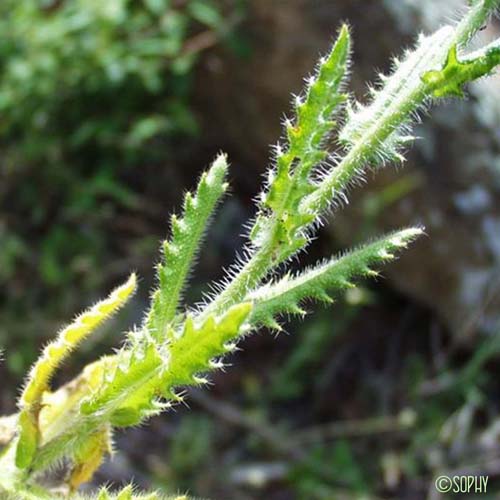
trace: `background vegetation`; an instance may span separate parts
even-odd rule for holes
[[[240,245],[241,224],[252,212],[252,200],[264,169],[268,144],[275,141],[284,102],[275,100],[301,87],[302,66],[309,69],[342,18],[355,25],[357,81],[373,78],[372,70],[418,30],[439,22],[444,2],[428,0],[419,7],[412,1],[341,2],[232,0],[72,0],[6,0],[0,5],[0,292],[0,343],[8,353],[2,365],[2,413],[12,412],[16,386],[41,346],[66,319],[109,289],[134,267],[146,281],[153,279],[149,269],[168,214],[219,147],[230,152],[235,198],[224,205],[195,277],[197,284],[218,276]],[[427,285],[415,289],[392,278],[347,292],[334,308],[312,315],[305,323],[288,325],[289,334],[274,339],[265,332],[249,340],[234,360],[235,367],[214,377],[211,392],[191,391],[189,406],[153,420],[151,425],[118,436],[116,459],[106,464],[95,481],[125,481],[132,475],[139,484],[223,500],[256,499],[409,498],[433,498],[432,477],[453,471],[489,473],[491,499],[497,494],[499,469],[498,375],[500,346],[496,321],[486,314],[486,306],[499,297],[494,285],[475,315],[468,313],[466,336],[447,311],[441,287],[459,289],[459,283],[439,273],[439,265],[410,256],[398,279],[414,282],[415,272]],[[432,198],[454,207],[446,182],[481,183],[480,163],[498,163],[498,120],[493,111],[483,111],[493,91],[476,88],[463,121],[468,128],[453,131],[450,115],[442,113],[426,132],[444,145],[415,151],[409,172],[386,178],[374,191],[359,191],[354,218],[343,221],[347,230],[332,235],[324,230],[307,260],[330,253],[398,222],[398,214],[408,214],[407,195],[416,193],[413,211],[429,217],[439,212]],[[467,142],[475,129],[474,143],[488,159],[475,159],[466,176],[455,162],[458,138]],[[476,287],[468,256],[456,260],[466,291]],[[483,194],[464,200],[468,224],[474,225]],[[455,168],[462,175],[445,180],[429,170],[438,162],[439,173]],[[493,252],[485,265],[489,276],[497,276],[498,261]],[[108,347],[103,340],[88,347],[89,358]],[[428,247],[440,239],[431,226]],[[141,311],[146,296],[136,298],[136,311]],[[77,373],[79,366],[68,366],[66,375]],[[199,300],[203,290],[199,286],[191,301]],[[122,322],[138,320],[133,311]],[[462,2],[450,1],[450,10]]]

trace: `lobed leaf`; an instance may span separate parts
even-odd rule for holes
[[[400,231],[293,277],[289,276],[257,288],[268,273],[310,241],[309,228],[332,202],[342,196],[348,185],[371,163],[402,159],[399,149],[413,139],[407,130],[413,115],[432,97],[460,95],[464,84],[490,72],[500,61],[500,41],[459,60],[456,51],[477,31],[500,0],[476,0],[465,19],[456,28],[446,27],[429,37],[421,37],[415,50],[407,53],[390,77],[381,77],[383,83],[366,106],[354,105],[340,134],[345,151],[343,159],[320,177],[317,167],[327,160],[326,139],[335,126],[332,115],[345,98],[340,89],[347,69],[351,38],[347,26],[342,28],[329,56],[322,60],[303,97],[296,98],[294,119],[286,122],[286,147],[276,149],[276,167],[270,172],[269,185],[262,196],[259,215],[251,234],[250,257],[220,294],[197,315],[178,311],[181,293],[209,218],[225,189],[226,159],[221,154],[201,179],[194,195],[186,195],[182,217],[172,216],[172,237],[163,245],[164,259],[158,267],[158,286],[142,328],[129,335],[127,344],[115,356],[108,356],[86,367],[77,379],[53,393],[48,391],[51,375],[66,356],[95,328],[126,301],[135,287],[135,277],[62,331],[54,342],[48,345],[34,367],[20,401],[21,410],[17,418],[19,434],[8,443],[0,458],[0,494],[15,492],[16,499],[29,500],[49,498],[46,494],[36,495],[14,483],[45,469],[62,458],[70,457],[73,466],[69,479],[72,490],[90,477],[109,448],[111,427],[135,425],[170,405],[161,399],[179,400],[175,388],[205,382],[204,373],[220,365],[217,359],[234,347],[234,341],[252,327],[263,325],[279,328],[276,318],[281,314],[304,314],[303,301],[309,298],[331,303],[334,292],[352,286],[355,277],[376,275],[375,267],[392,258],[423,232],[417,228]],[[158,499],[158,494],[138,495],[129,486],[114,495],[105,488],[97,495],[100,500]],[[1,470],[8,470],[13,479],[5,480]]]
[[[148,331],[158,340],[164,339],[168,325],[175,317],[181,293],[208,222],[218,202],[228,187],[225,181],[228,166],[226,156],[222,154],[216,158],[208,172],[203,173],[197,187],[195,194],[187,193],[185,197],[182,217],[178,217],[174,214],[171,219],[171,239],[164,242],[162,246],[164,261],[157,266],[158,288],[154,293],[151,308],[145,321]]]
[[[117,412],[116,419],[120,421],[120,412],[123,419],[128,409],[140,414],[153,410],[153,397],[158,381],[155,377],[156,372],[162,367],[164,361],[158,350],[156,343],[149,341],[138,345],[131,349],[124,348],[116,355],[111,366],[108,364],[107,369],[103,371],[101,382],[97,391],[83,401],[80,406],[80,410],[83,415],[100,414],[104,413],[113,420],[113,415]]]
[[[445,26],[431,36],[420,36],[418,43],[414,50],[406,52],[404,59],[395,61],[393,73],[389,76],[380,75],[381,87],[376,90],[372,90],[372,100],[367,104],[354,103],[349,107],[347,121],[340,133],[339,137],[342,143],[350,149],[367,142],[369,147],[360,151],[360,161],[365,163],[382,159],[386,161],[401,160],[398,149],[406,144],[404,126],[412,119],[411,113],[417,109],[422,103],[421,74],[430,67],[439,67],[446,56],[448,42],[453,33],[453,27]],[[378,132],[375,142],[369,140],[374,131]],[[337,185],[337,190],[346,187],[344,183]]]
[[[305,97],[295,97],[295,119],[286,121],[285,127],[286,131],[287,147],[284,151],[279,145],[276,152],[276,169],[269,172],[269,191],[263,194],[263,210],[252,232],[251,238],[257,245],[261,241],[268,225],[265,210],[271,210],[271,214],[278,218],[281,228],[281,239],[292,244],[298,230],[312,221],[315,217],[308,213],[300,213],[299,202],[314,190],[314,185],[309,177],[311,171],[328,157],[328,151],[324,141],[335,126],[332,116],[337,107],[346,100],[346,95],[341,92],[341,85],[346,74],[350,52],[350,35],[348,27],[343,25],[337,39],[328,56],[320,60],[315,76],[309,77]]]
[[[454,96],[463,97],[463,86],[467,83],[482,77],[490,73],[500,62],[500,38],[490,45],[467,57],[460,61],[457,56],[457,46],[455,45],[450,49],[447,59],[442,69],[429,71],[422,75],[422,81],[426,84],[429,91],[435,97],[443,97]]]
[[[411,228],[394,233],[346,254],[340,258],[328,261],[304,272],[294,277],[287,276],[275,283],[268,284],[249,294],[248,299],[254,302],[254,307],[248,322],[253,326],[263,325],[279,330],[280,328],[275,317],[283,313],[304,315],[305,313],[300,304],[306,299],[313,299],[329,303],[333,301],[331,296],[340,290],[354,286],[352,279],[363,276],[376,276],[377,274],[373,267],[395,258],[395,253],[405,248],[423,232],[420,228]]]
[[[111,292],[109,296],[78,316],[75,321],[63,329],[58,335],[57,339],[46,346],[41,356],[32,369],[20,401],[21,406],[31,405],[39,403],[43,392],[47,390],[50,379],[54,372],[63,360],[77,347],[79,343],[116,312],[127,302],[136,289],[136,277],[133,273],[127,282]]]
[[[109,426],[105,425],[104,427],[96,432],[81,444],[74,454],[74,463],[72,467],[69,479],[70,492],[76,491],[80,485],[90,480],[95,472],[101,464],[106,453],[111,453],[111,438]]]
[[[29,375],[27,384],[20,398],[19,433],[16,456],[16,463],[19,468],[25,468],[30,465],[40,439],[39,425],[38,421],[43,393],[47,391],[49,382],[54,372],[61,363],[79,344],[87,336],[124,305],[136,289],[136,277],[133,273],[126,283],[112,291],[107,298],[99,302],[76,318],[74,322],[62,330],[54,341],[47,345],[42,354],[33,367]]]
[[[231,307],[221,318],[210,316],[197,326],[196,318],[187,316],[181,335],[177,335],[173,331],[168,349],[168,364],[162,379],[162,393],[168,399],[175,398],[175,394],[172,392],[175,387],[202,383],[201,374],[213,368],[212,362],[219,356],[223,355],[232,350],[233,346],[229,343],[237,338],[242,332],[242,326],[251,313],[252,305],[249,301]]]

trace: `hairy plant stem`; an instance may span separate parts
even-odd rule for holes
[[[312,194],[303,201],[303,208],[310,211],[325,209],[337,192],[343,188],[369,158],[369,152],[374,150],[388,138],[406,118],[421,108],[427,99],[432,98],[433,86],[419,78],[418,84],[408,95],[404,95],[406,87],[412,88],[412,82],[407,80],[401,80],[400,90],[403,94],[403,98],[396,97],[380,119],[375,121],[372,125],[329,176],[323,180],[318,190]],[[420,58],[415,67],[423,64],[428,67],[442,65],[453,46],[467,43],[488,18],[496,7],[500,4],[500,0],[492,0],[488,2],[474,4],[468,14],[459,24],[452,33],[449,29],[449,35],[442,37],[441,43],[431,44],[427,51],[423,51]],[[407,77],[414,79],[415,75],[412,71]]]
[[[263,280],[270,270],[274,268],[276,264],[275,260],[276,251],[279,246],[279,224],[275,217],[268,231],[266,239],[263,243],[243,266],[235,277],[215,300],[206,307],[200,315],[200,319],[214,313],[219,314],[231,306],[243,300],[250,290],[254,288]]]
[[[462,47],[485,22],[500,0],[473,1],[467,17],[456,27],[445,26],[433,35],[421,38],[415,50],[407,52],[402,62],[397,61],[392,76],[381,76],[382,82],[367,106],[357,105],[347,109],[347,120],[339,135],[344,154],[342,160],[323,174],[318,173],[329,155],[324,142],[336,124],[330,118],[346,97],[341,92],[350,54],[349,29],[343,26],[329,56],[321,60],[316,73],[308,81],[306,94],[295,99],[296,118],[285,122],[287,147],[276,147],[276,166],[270,169],[268,184],[261,194],[260,210],[250,235],[249,256],[222,291],[199,314],[179,310],[181,294],[210,215],[225,190],[226,160],[221,155],[200,180],[196,193],[186,195],[182,216],[172,216],[172,236],[163,245],[164,258],[158,267],[159,286],[153,295],[151,308],[142,327],[129,333],[126,344],[114,355],[105,357],[86,367],[80,376],[67,386],[51,393],[49,383],[54,371],[70,351],[133,292],[135,280],[125,287],[127,293],[97,304],[60,333],[58,339],[47,347],[32,371],[21,400],[15,433],[0,455],[0,493],[19,493],[16,499],[46,498],[42,494],[30,497],[30,485],[39,473],[66,458],[72,461],[70,484],[73,489],[90,478],[109,449],[111,428],[137,425],[181,399],[175,391],[179,388],[207,383],[204,375],[211,370],[223,367],[220,358],[232,350],[241,335],[258,326],[280,329],[276,318],[283,314],[304,314],[302,303],[309,299],[330,303],[333,294],[352,286],[354,278],[377,275],[375,267],[391,259],[423,232],[419,227],[393,233],[338,258],[325,261],[294,276],[287,274],[276,280],[268,279],[271,272],[308,244],[315,223],[368,166],[403,158],[399,151],[414,138],[405,134],[413,116],[432,98],[461,94],[465,84],[487,74],[500,63],[500,44],[499,40],[462,59],[457,57],[457,46]]]
[[[342,192],[360,169],[371,160],[370,153],[374,151],[410,116],[420,108],[432,95],[432,86],[420,79],[415,83],[418,67],[427,68],[434,66],[438,67],[443,64],[451,48],[456,44],[460,46],[468,42],[489,17],[496,7],[500,4],[500,0],[489,0],[481,2],[474,2],[467,15],[454,30],[444,28],[435,35],[438,39],[422,52],[412,71],[408,73],[406,80],[401,80],[398,91],[403,95],[396,95],[380,118],[376,120],[351,149],[341,162],[321,183],[317,190],[302,201],[301,208],[312,213],[320,213],[327,209],[335,197]],[[203,310],[200,316],[204,317],[212,313],[221,313],[227,308],[243,300],[250,290],[259,285],[269,272],[281,263],[276,258],[281,243],[279,239],[279,219],[288,201],[292,189],[289,189],[285,202],[273,219],[272,224],[268,229],[267,238],[255,252],[217,298]],[[407,92],[408,87],[411,91]]]
[[[451,43],[461,47],[466,44],[487,21],[492,14],[500,5],[500,0],[473,0],[467,14],[459,23],[456,27],[454,36]]]

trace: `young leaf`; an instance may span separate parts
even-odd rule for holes
[[[300,304],[306,299],[313,299],[325,302],[332,302],[331,295],[343,289],[355,286],[351,280],[363,276],[374,276],[378,273],[372,268],[395,258],[395,253],[405,248],[423,232],[420,228],[411,228],[394,233],[346,254],[340,258],[331,260],[305,271],[294,277],[285,277],[275,283],[268,284],[249,294],[248,299],[254,303],[253,311],[248,322],[253,326],[264,325],[276,329],[280,328],[275,318],[281,314],[305,314]]]
[[[340,91],[346,73],[350,52],[350,35],[348,27],[343,25],[337,39],[328,56],[321,59],[315,75],[308,79],[306,94],[303,98],[299,96],[295,98],[295,120],[285,122],[287,145],[285,151],[279,145],[276,151],[276,169],[269,174],[269,191],[263,195],[263,210],[252,232],[251,237],[255,244],[259,245],[269,225],[269,215],[264,215],[268,209],[280,222],[280,239],[292,243],[299,229],[314,219],[310,214],[300,213],[299,202],[315,189],[309,176],[311,170],[325,160],[329,154],[324,141],[335,126],[332,116],[336,108],[348,97]]]
[[[164,242],[162,246],[164,259],[157,269],[158,281],[158,288],[154,293],[151,308],[146,319],[146,325],[152,336],[158,340],[164,339],[167,326],[175,317],[181,293],[208,222],[218,202],[228,187],[225,181],[228,166],[226,156],[221,154],[216,159],[208,171],[202,174],[195,194],[187,193],[184,200],[184,207],[182,217],[172,216],[171,221],[171,240]]]
[[[107,298],[99,302],[76,318],[74,322],[63,329],[58,335],[57,339],[46,346],[41,356],[32,369],[25,388],[22,394],[20,403],[22,407],[39,404],[43,392],[47,390],[50,379],[54,372],[63,360],[76,348],[82,340],[108,319],[126,303],[136,289],[136,277],[133,273],[126,283],[113,290]]]
[[[106,415],[110,416],[121,408],[128,408],[137,412],[152,410],[152,400],[156,387],[157,381],[154,376],[163,364],[163,359],[158,350],[155,342],[149,341],[138,345],[131,349],[123,348],[113,361],[112,367],[108,365],[107,369],[102,372],[102,380],[97,391],[81,403],[80,410],[83,415],[97,414],[101,418]]]
[[[74,453],[74,464],[71,471],[69,481],[70,491],[73,492],[77,490],[80,485],[90,480],[95,472],[101,464],[106,453],[111,453],[111,440],[109,427],[106,424],[103,429],[98,431],[91,436],[84,442],[80,446]]]
[[[500,38],[488,46],[467,57],[460,61],[457,56],[457,47],[455,44],[449,51],[448,56],[443,69],[428,71],[422,75],[422,79],[434,97],[441,97],[454,96],[463,97],[463,86],[467,83],[475,80],[490,73],[500,62]]]
[[[199,325],[196,324],[196,319],[191,316],[187,317],[181,334],[177,335],[173,331],[168,349],[169,358],[167,367],[162,379],[162,392],[167,399],[176,398],[172,390],[179,386],[198,384],[204,380],[198,377],[212,368],[211,361],[215,358],[228,352],[233,348],[228,343],[236,339],[242,331],[242,327],[252,310],[252,303],[244,302],[230,308],[221,319],[210,316]]]
[[[107,298],[99,302],[76,318],[76,320],[60,332],[56,340],[47,345],[42,354],[30,372],[26,386],[20,398],[19,436],[17,445],[16,464],[19,468],[29,467],[39,441],[39,429],[38,418],[41,407],[42,394],[47,390],[50,379],[57,368],[66,357],[78,346],[80,342],[125,304],[136,289],[136,277],[133,273],[126,283],[112,291]]]
[[[310,174],[327,157],[328,152],[324,141],[336,124],[330,119],[332,114],[345,97],[340,88],[347,70],[350,48],[350,35],[347,26],[343,26],[329,55],[320,61],[316,73],[309,81],[305,98],[297,98],[295,103],[296,113],[295,121],[286,121],[286,131],[287,144],[284,150],[280,144],[276,149],[276,167],[269,171],[268,188],[261,193],[260,211],[250,233],[249,259],[242,267],[237,263],[233,269],[239,269],[221,293],[205,309],[201,316],[206,319],[211,314],[221,315],[233,305],[242,301],[249,289],[258,285],[271,269],[277,266],[306,245],[310,240],[303,230],[312,223],[317,215],[309,210],[302,210],[301,201],[316,189]]]

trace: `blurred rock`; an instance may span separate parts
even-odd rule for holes
[[[366,188],[353,192],[349,209],[335,216],[334,234],[346,246],[358,241],[367,224],[364,200],[407,175],[421,179],[402,200],[394,200],[370,222],[367,234],[374,234],[418,222],[425,225],[429,237],[420,242],[396,264],[387,268],[385,274],[393,285],[433,308],[457,336],[467,336],[480,331],[494,331],[500,320],[500,208],[497,202],[500,191],[500,86],[497,76],[471,86],[469,102],[450,101],[439,106],[417,131],[423,138],[409,155],[408,165],[402,173],[389,168],[369,182]],[[340,22],[347,19],[354,28],[355,52],[351,87],[361,99],[365,93],[365,82],[374,79],[375,69],[386,71],[390,65],[390,56],[409,44],[414,33],[434,29],[466,2],[459,0],[336,0],[250,0],[250,18],[244,30],[252,45],[252,56],[242,63],[238,58],[215,53],[208,57],[198,79],[197,99],[202,115],[207,144],[217,142],[233,156],[233,174],[255,194],[260,180],[255,171],[262,172],[266,166],[270,144],[279,138],[282,113],[288,109],[289,93],[301,90],[302,79],[311,69],[319,54],[325,51]],[[484,34],[491,37],[496,28],[489,27]]]

